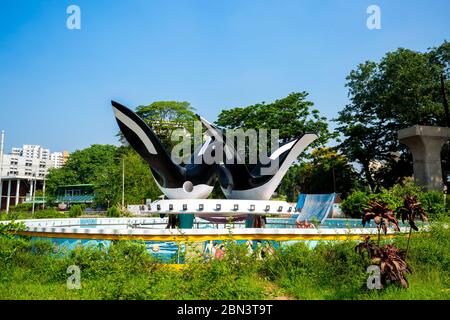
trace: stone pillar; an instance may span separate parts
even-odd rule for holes
[[[20,189],[20,179],[17,179],[16,184],[16,188],[15,203],[16,207],[19,203]]]
[[[1,175],[0,178],[0,212],[3,207],[3,181],[5,181],[1,179]]]
[[[10,203],[11,189],[11,180],[8,180],[7,198],[6,207],[6,211],[8,214],[9,210]]]
[[[450,137],[450,128],[444,127],[424,126],[414,125],[414,126],[404,129],[398,131],[398,138],[401,143],[407,145],[412,154],[414,166],[414,177],[417,184],[421,186],[426,190],[437,190],[442,191],[443,187],[441,161],[441,151],[442,147]]]
[[[29,182],[30,180],[30,184],[29,195],[30,199],[32,198],[33,192],[33,180],[30,179]]]

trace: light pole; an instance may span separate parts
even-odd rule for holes
[[[125,173],[124,158],[122,158],[122,210],[124,210],[124,193],[125,177]]]
[[[45,209],[46,200],[45,199],[45,194],[46,188],[45,184],[46,178],[44,175],[43,186],[43,199],[42,197],[43,205],[43,209]]]

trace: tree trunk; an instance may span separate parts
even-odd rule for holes
[[[372,192],[374,190],[376,186],[371,174],[369,167],[369,163],[368,162],[364,162],[366,163],[363,163],[363,170],[369,186]]]
[[[443,104],[444,109],[445,113],[446,126],[449,127],[450,127],[450,122],[449,105],[446,97],[445,84],[444,74],[442,72],[440,77],[441,87],[441,92]]]

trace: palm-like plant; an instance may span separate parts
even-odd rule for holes
[[[399,282],[404,288],[408,288],[408,282],[405,276],[406,273],[412,273],[405,260],[406,258],[406,251],[393,246],[388,244],[383,247],[382,253],[380,257],[380,266],[382,277],[384,274],[385,280],[387,279],[392,282]]]
[[[404,202],[403,206],[397,209],[397,216],[401,218],[403,223],[406,221],[408,221],[410,227],[408,239],[406,252],[405,253],[405,258],[409,249],[410,241],[412,230],[418,231],[418,228],[415,223],[416,218],[418,215],[423,222],[427,221],[427,217],[423,208],[421,204],[417,199],[418,198],[414,195],[404,197]]]
[[[408,273],[412,273],[405,260],[406,252],[391,245],[386,245],[382,248],[375,244],[368,235],[365,240],[355,247],[355,251],[359,252],[362,256],[367,251],[371,264],[380,266],[381,280],[382,284],[386,285],[387,281],[400,283],[404,288],[408,288],[408,282],[405,276]]]
[[[363,227],[372,220],[374,221],[377,227],[378,233],[378,246],[380,242],[380,237],[381,231],[382,229],[385,235],[389,226],[393,225],[395,231],[399,231],[400,229],[398,225],[398,221],[393,211],[389,209],[387,204],[383,202],[373,201],[369,201],[369,207],[365,209],[363,214],[362,221]]]
[[[371,262],[373,258],[379,256],[381,248],[374,244],[374,243],[370,238],[370,236],[366,236],[363,242],[361,242],[355,247],[355,251],[362,255],[363,255],[366,251]]]

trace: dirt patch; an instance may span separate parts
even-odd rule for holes
[[[264,285],[265,290],[268,297],[268,299],[275,300],[295,300],[297,299],[291,296],[282,288],[276,284],[272,282],[267,281]]]

